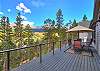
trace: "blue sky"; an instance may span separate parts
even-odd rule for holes
[[[21,17],[25,19],[25,20],[22,22],[26,24],[29,23],[31,25],[35,26],[39,26],[43,25],[43,21],[47,18],[50,18],[56,20],[56,13],[58,9],[62,9],[62,10],[64,17],[64,21],[65,23],[69,21],[70,20],[74,21],[72,20],[76,19],[77,21],[81,21],[84,14],[86,14],[89,20],[91,20],[93,16],[94,2],[94,0],[0,0],[0,16],[3,16],[4,15],[9,17],[11,22],[15,22],[16,13],[16,9],[21,12]]]

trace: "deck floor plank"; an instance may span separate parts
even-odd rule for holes
[[[85,57],[83,55],[82,58],[80,67],[80,71],[84,71],[84,62],[85,64],[84,60],[85,62]]]
[[[77,64],[78,68],[77,66],[75,71],[81,71],[81,69],[83,61],[83,57],[80,53],[79,58],[79,62],[77,63],[78,65]]]
[[[70,53],[68,57],[66,54],[66,60],[62,62],[64,63],[60,66],[59,64],[59,67],[55,68],[58,70],[55,71],[60,71],[64,69],[65,67],[65,65],[67,65],[71,59],[72,57],[72,55]]]
[[[96,53],[95,57],[96,55],[96,64],[98,65],[96,65],[98,69],[98,71],[100,71],[100,65],[99,67],[100,63],[100,60],[98,56],[97,55]]]
[[[91,57],[87,57],[88,67],[88,71],[92,71],[91,68],[90,62],[89,58],[91,58]]]
[[[65,58],[61,58],[61,62],[60,60],[54,67],[49,70],[52,71],[57,71],[61,68],[63,68],[61,67],[65,64],[63,63],[66,63],[68,59],[69,59],[71,55],[69,53],[68,56],[67,54]]]
[[[74,56],[70,53],[70,57],[66,59],[68,60],[66,61],[68,62],[64,63],[63,67],[58,70],[59,71],[65,71],[69,64],[70,64],[71,58],[72,60]],[[68,52],[68,54],[69,54],[69,53]]]
[[[54,55],[51,53],[48,54],[42,57],[43,60],[41,64],[40,65],[39,59],[40,58],[38,58],[34,60],[32,60],[28,63],[24,64],[20,66],[15,69],[11,70],[12,71],[100,71],[100,66],[99,68],[100,64],[100,57],[98,56],[99,55],[94,53],[94,57],[86,56],[81,55],[83,54],[80,54],[76,53],[78,54],[72,53],[64,52],[64,50],[63,48],[60,52],[59,48],[58,50],[56,50]]]
[[[95,56],[93,60],[93,64],[95,68],[95,71],[100,71],[99,67],[98,67],[99,65],[99,61],[97,61],[96,53]]]
[[[68,71],[73,71],[75,67],[76,66],[79,59],[79,55],[76,54],[76,57],[72,63],[70,65],[72,66],[70,66]],[[66,71],[67,71],[67,70],[66,69]]]

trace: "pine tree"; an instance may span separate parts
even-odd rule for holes
[[[16,46],[21,47],[23,44],[23,24],[20,23],[24,20],[21,18],[20,12],[18,13],[17,14],[16,21],[15,25],[16,23],[15,30],[15,36],[17,37],[15,37],[17,41],[15,42],[19,44]]]
[[[33,35],[32,29],[29,24],[25,26],[24,33],[24,39],[25,37],[24,41],[25,45],[32,45],[34,40],[33,39],[32,37]]]
[[[54,21],[53,19],[51,27],[52,26],[54,29],[55,27],[55,19]]]
[[[65,24],[65,29],[68,29],[68,26],[72,24],[72,21],[70,19],[69,22]]]
[[[78,24],[74,18],[74,20],[72,24],[72,28],[78,26]]]
[[[87,20],[87,16],[85,14],[83,17],[83,21],[86,21]]]
[[[62,36],[61,32],[60,32],[63,27],[63,20],[64,22],[62,11],[63,10],[59,9],[56,14],[56,20],[57,24],[56,22],[57,30],[58,30],[57,33],[58,31],[59,40],[61,40],[61,34]]]
[[[2,44],[2,48],[4,49],[8,49],[14,47],[15,47],[13,42],[12,41],[12,35],[11,37],[12,28],[10,27],[9,18],[5,16],[1,17],[1,26],[3,35],[2,38],[3,39]]]
[[[2,36],[2,40],[3,38],[2,42],[2,46],[1,46],[4,51],[4,49],[8,49],[15,48],[16,47],[12,40],[12,34],[11,36],[12,32],[12,28],[10,27],[9,18],[5,16],[2,16],[1,19],[1,27],[3,35]],[[6,58],[7,60],[6,55],[5,53],[1,58],[2,58],[2,61],[4,61],[3,66],[5,67],[7,62],[5,61],[7,61]],[[13,57],[12,56],[12,58],[13,58]]]
[[[63,18],[62,10],[60,9],[59,9],[56,14],[56,18],[57,24],[56,25],[59,30],[61,27],[62,27],[64,19]]]
[[[48,20],[47,18],[44,22],[44,26],[43,27],[46,31],[47,33],[44,35],[48,37],[46,37],[50,43],[51,38],[51,34],[52,24],[52,20],[48,18]]]

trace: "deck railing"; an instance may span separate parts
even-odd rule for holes
[[[0,55],[1,54],[5,53],[6,55],[6,64],[5,68],[2,69],[5,71],[10,71],[10,64],[11,60],[9,60],[13,58],[10,58],[11,52],[15,51],[13,52],[15,52],[20,50],[33,48],[38,47],[39,47],[39,56],[40,60],[39,58],[41,64],[42,62],[42,56],[43,52],[42,51],[42,47],[43,45],[47,45],[51,44],[53,46],[49,46],[52,48],[52,52],[54,56],[55,50],[55,43],[58,43],[56,42],[48,43],[50,42],[46,43],[43,43],[31,46],[29,46],[18,48],[6,50],[0,51]],[[59,41],[59,43],[58,41],[60,50],[61,52],[62,42],[64,41]],[[58,47],[58,46],[57,45],[57,47]],[[16,56],[15,55],[15,57],[16,57]]]

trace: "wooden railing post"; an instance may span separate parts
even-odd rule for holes
[[[56,42],[53,42],[53,56],[54,54],[54,43]]]
[[[7,51],[7,69],[5,70],[10,71],[10,51]]]
[[[60,42],[60,52],[61,50],[61,40]]]
[[[65,44],[64,42],[65,45],[65,49],[66,48],[67,40],[65,40]]]
[[[40,63],[42,63],[42,44],[38,45],[40,46]]]

